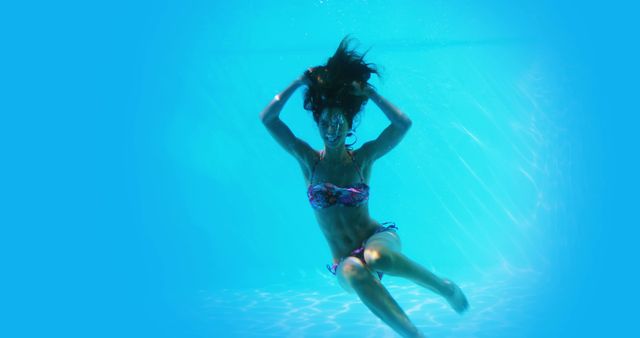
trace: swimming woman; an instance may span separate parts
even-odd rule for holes
[[[368,208],[369,186],[372,165],[401,141],[413,122],[408,117],[379,94],[368,82],[371,74],[379,75],[374,66],[364,62],[363,56],[348,48],[350,40],[345,37],[326,65],[310,68],[273,99],[259,116],[269,132],[286,151],[295,157],[301,167],[308,187],[307,195],[321,229],[328,242],[333,258],[333,264],[326,267],[336,276],[340,285],[349,293],[355,292],[371,311],[394,330],[405,337],[424,337],[380,281],[384,274],[406,278],[444,297],[456,312],[463,313],[468,307],[468,302],[461,289],[449,279],[439,277],[401,253],[401,245],[397,226],[391,222],[380,223],[370,217]],[[302,86],[308,86],[304,96],[304,108],[312,112],[325,148],[317,151],[304,141],[296,137],[279,117],[279,113],[294,91]],[[359,149],[352,150],[345,139],[353,134],[353,120],[370,98],[389,119],[390,123],[375,140],[364,143]]]

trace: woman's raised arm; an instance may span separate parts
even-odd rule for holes
[[[287,101],[296,89],[305,84],[307,80],[303,74],[302,76],[293,81],[285,90],[280,93],[276,95],[266,108],[260,113],[260,117],[262,121],[266,124],[279,117],[280,112]]]
[[[354,84],[356,91],[362,95],[367,95],[383,112],[391,122],[376,139],[363,144],[359,151],[364,160],[372,163],[379,158],[387,153],[397,145],[402,139],[413,123],[405,114],[387,100],[380,95],[374,90],[368,88],[364,89]]]
[[[309,144],[302,140],[296,137],[286,125],[279,117],[279,115],[284,105],[297,88],[308,83],[304,74],[291,83],[284,91],[276,95],[266,108],[260,114],[260,119],[273,137],[284,149],[292,155],[305,167],[315,159],[315,152]]]

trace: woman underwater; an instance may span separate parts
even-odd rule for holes
[[[461,313],[468,309],[468,302],[462,290],[452,281],[437,276],[401,253],[401,245],[396,225],[391,222],[380,223],[370,217],[368,208],[369,180],[373,163],[392,149],[400,142],[412,124],[409,118],[375,91],[368,81],[372,73],[379,75],[375,67],[364,62],[363,57],[354,51],[348,49],[350,40],[345,37],[326,65],[310,68],[273,99],[260,115],[261,120],[270,133],[283,148],[298,160],[308,186],[307,195],[321,229],[327,240],[333,256],[333,265],[327,267],[337,278],[340,285],[349,293],[355,292],[371,311],[394,330],[405,337],[424,337],[393,298],[381,282],[383,274],[406,278],[444,297],[456,312]],[[312,112],[324,144],[324,150],[316,151],[304,141],[296,137],[279,117],[279,113],[296,88],[307,85],[307,90],[304,95],[304,108]],[[365,143],[359,149],[353,150],[346,144],[346,137],[351,135],[353,120],[370,98],[392,122],[376,139]]]

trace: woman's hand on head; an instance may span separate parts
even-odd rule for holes
[[[363,96],[368,97],[371,93],[371,88],[365,84],[360,83],[362,82],[357,81],[353,81],[352,84],[352,94],[358,96]]]
[[[309,86],[309,81],[305,74],[303,74],[297,78],[297,80],[301,86],[304,85]]]
[[[311,81],[310,77],[311,77],[314,70],[314,69],[315,68],[311,67],[302,74],[298,79],[303,85],[309,86],[311,85]]]

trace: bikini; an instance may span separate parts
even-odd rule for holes
[[[342,187],[327,182],[312,185],[315,169],[318,163],[324,156],[324,151],[321,155],[321,158],[316,161],[313,168],[307,193],[311,206],[316,209],[322,209],[330,207],[337,204],[341,206],[352,207],[360,206],[368,201],[369,193],[369,186],[366,184],[359,168],[353,159],[353,155],[348,150],[348,153],[360,176],[362,182]]]
[[[356,207],[362,205],[368,201],[369,195],[369,187],[365,182],[360,169],[354,160],[351,152],[347,151],[361,179],[361,182],[341,187],[331,183],[326,182],[313,185],[313,179],[316,167],[319,161],[324,158],[324,152],[321,152],[321,156],[315,163],[312,170],[309,186],[307,190],[307,194],[311,206],[315,209],[324,209],[335,205],[343,207]],[[349,256],[341,258],[339,262],[332,265],[327,264],[327,269],[335,276],[338,265],[345,259],[350,256],[354,256],[358,258],[366,265],[364,257],[365,239],[362,246],[352,251]],[[383,222],[381,226],[377,228],[374,234],[381,232],[399,229],[394,222]],[[384,276],[382,272],[376,271],[380,280]]]

